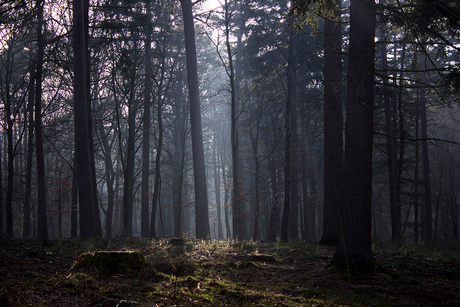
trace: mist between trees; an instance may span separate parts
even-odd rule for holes
[[[371,238],[415,241],[458,240],[460,177],[460,161],[458,139],[459,49],[460,7],[456,1],[341,1],[222,1],[218,3],[179,1],[79,1],[39,0],[32,2],[4,0],[0,10],[1,160],[0,230],[10,237],[41,238],[106,236],[181,237],[232,239],[317,241],[338,246],[336,257],[340,263],[340,251],[372,263]]]

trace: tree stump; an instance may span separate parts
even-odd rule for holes
[[[79,268],[86,269],[93,268],[97,268],[101,274],[111,275],[128,271],[137,271],[143,268],[146,263],[143,254],[138,251],[98,251],[93,253],[85,253],[78,255],[76,260],[71,270]]]

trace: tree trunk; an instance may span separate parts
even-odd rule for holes
[[[145,27],[145,66],[144,89],[144,103],[143,126],[142,157],[142,172],[141,195],[141,237],[150,237],[149,212],[149,190],[150,184],[149,180],[150,176],[150,120],[150,110],[152,85],[152,81],[153,76],[151,68],[151,38],[152,24],[150,19],[151,17],[150,0],[146,0],[147,14],[147,19]]]
[[[26,177],[24,203],[24,209],[23,232],[23,238],[28,238],[31,234],[31,203],[32,181],[32,170],[33,158],[34,144],[33,140],[34,136],[34,121],[33,123],[34,118],[33,114],[34,110],[34,80],[35,76],[34,73],[35,67],[32,61],[30,70],[31,74],[31,80],[29,86],[29,98],[27,112],[25,116],[28,120],[27,156],[26,161]]]
[[[115,192],[113,186],[115,178],[115,173],[113,167],[113,163],[111,149],[111,144],[110,146],[107,139],[108,135],[105,133],[102,118],[98,118],[98,123],[97,128],[102,145],[102,154],[104,158],[105,162],[105,177],[107,193],[107,209],[105,213],[106,217],[106,223],[105,228],[106,238],[112,238],[112,225],[114,206],[114,200]]]
[[[217,228],[218,226],[217,233],[217,238],[218,240],[222,240],[224,239],[223,235],[222,224],[221,202],[220,179],[220,169],[218,163],[219,159],[218,152],[219,152],[217,148],[218,146],[217,142],[215,141],[214,144],[214,151],[213,155],[214,159],[214,168],[213,166],[214,172],[214,183],[215,195],[217,215]],[[215,135],[215,139],[216,141],[218,139],[217,132],[216,130]]]
[[[7,76],[5,82],[6,94],[5,111],[7,142],[7,168],[8,172],[7,177],[6,205],[5,207],[6,217],[6,232],[9,237],[13,238],[13,222],[12,205],[14,186],[14,154],[13,131],[13,127],[14,121],[13,116],[11,110],[12,98],[10,92],[10,78],[11,77]],[[13,62],[12,56],[10,56],[12,52],[9,49],[8,52],[9,61]]]
[[[414,178],[414,244],[418,243],[419,233],[419,205],[420,207],[419,198],[419,142],[415,142],[415,155]],[[416,102],[415,132],[415,138],[418,139],[419,137],[419,108]]]
[[[187,72],[188,85],[190,104],[190,114],[193,158],[195,197],[196,229],[196,237],[205,239],[210,236],[207,189],[202,131],[201,122],[201,113],[198,78],[197,71],[197,61],[195,41],[195,35],[191,0],[181,0],[181,4],[183,15]]]
[[[240,196],[240,188],[238,180],[238,173],[239,169],[238,164],[238,142],[237,119],[239,110],[237,92],[237,86],[235,78],[235,70],[233,62],[233,56],[230,43],[230,15],[228,1],[225,1],[225,29],[227,53],[229,64],[228,73],[229,71],[231,98],[231,138],[232,160],[232,214],[233,236],[234,239],[238,238],[242,239],[241,236],[242,220],[240,213],[242,210],[242,206]]]
[[[123,236],[132,236],[133,228],[133,214],[134,192],[134,178],[135,156],[135,121],[137,108],[135,98],[135,88],[136,68],[133,66],[131,76],[130,95],[128,103],[128,134],[127,147],[126,164],[124,176],[123,206]],[[136,54],[137,50],[133,53]]]
[[[428,150],[427,131],[427,120],[426,103],[425,90],[422,88],[420,88],[420,99],[419,103],[420,103],[421,126],[422,148],[423,171],[424,181],[425,197],[425,201],[424,216],[422,216],[422,224],[424,227],[422,230],[423,238],[422,238],[424,242],[429,242],[433,239],[432,222],[432,197],[431,190],[430,167]]]
[[[37,201],[37,236],[43,239],[48,239],[48,235],[46,209],[46,182],[45,165],[43,147],[42,124],[42,118],[41,114],[42,110],[41,105],[42,85],[42,74],[44,50],[44,39],[42,31],[43,19],[43,0],[36,0],[36,6],[38,11],[37,16],[38,16],[37,29],[37,59],[35,95],[35,125],[36,143],[37,165],[38,198]]]
[[[175,108],[174,134],[173,137],[174,148],[173,177],[173,204],[174,226],[174,237],[182,237],[182,190],[184,174],[185,158],[185,146],[186,124],[187,113],[185,109],[185,102],[182,94],[176,99]]]
[[[225,160],[225,155],[222,148],[219,148],[220,166],[221,171],[222,175],[222,180],[225,184],[224,195],[224,216],[226,231],[226,239],[228,240],[233,237],[232,236],[229,219],[229,204],[228,204],[230,196],[227,182],[228,182],[228,184],[230,179],[226,177],[225,171],[226,169],[225,164],[226,158]]]
[[[392,232],[392,240],[399,240],[401,236],[401,215],[398,195],[397,194],[397,182],[396,147],[393,129],[393,114],[390,102],[390,91],[388,75],[387,50],[386,49],[386,28],[382,24],[381,35],[381,51],[382,63],[383,85],[383,94],[385,114],[385,125],[387,137],[388,173],[390,197],[391,226]]]
[[[3,163],[2,158],[2,142],[3,142],[2,138],[2,134],[0,132],[0,241],[3,237],[4,231],[4,225],[3,220],[4,216],[3,209],[3,182],[2,163]]]
[[[309,197],[309,205],[307,209],[308,213],[307,214],[308,219],[307,222],[309,237],[310,240],[316,240],[316,227],[315,223],[316,219],[316,208],[318,201],[317,181],[316,178],[314,168],[315,163],[313,154],[310,151],[307,156],[307,173],[306,175],[308,179],[310,193],[308,199]],[[313,143],[311,146],[312,147]]]
[[[285,111],[285,159],[284,178],[285,182],[284,197],[284,203],[281,226],[281,241],[286,243],[289,239],[288,234],[288,227],[290,211],[291,201],[291,123],[290,125],[291,117],[291,112],[292,76],[292,60],[291,56],[292,50],[292,44],[290,44],[289,54],[287,69],[287,93]]]
[[[325,20],[324,73],[324,181],[323,232],[320,243],[327,245],[336,245],[338,241],[340,232],[339,228],[338,205],[342,198],[343,145],[343,141],[342,88],[342,38],[341,23],[337,21]],[[340,20],[341,14],[341,0],[335,0],[336,9],[334,11],[333,18]]]
[[[291,202],[290,213],[288,219],[289,220],[288,233],[289,240],[294,240],[299,238],[298,232],[299,208],[298,170],[298,151],[297,118],[298,111],[297,109],[296,88],[296,68],[294,51],[295,37],[295,31],[290,31],[290,39],[289,55],[291,68],[288,77],[291,80],[288,89],[290,88],[291,105],[290,126],[291,138],[290,147],[291,161],[290,184],[290,189]]]
[[[72,179],[72,185],[71,208],[71,237],[74,238],[78,236],[78,178],[76,168],[78,167],[77,164],[76,159],[76,155],[74,152],[74,161]]]
[[[88,110],[87,95],[86,88],[87,84],[86,63],[86,55],[84,5],[81,1],[73,1],[73,16],[74,26],[73,30],[74,62],[74,114],[75,136],[76,162],[76,167],[73,171],[77,171],[79,189],[80,217],[80,236],[86,238],[97,236],[94,206],[94,198],[90,151],[90,138],[88,128]],[[36,116],[36,123],[38,121]]]
[[[334,266],[350,269],[355,269],[368,272],[375,270],[375,263],[371,249],[371,233],[372,171],[373,127],[374,57],[375,51],[374,42],[376,17],[374,0],[355,0],[350,3],[350,25],[347,108],[346,116],[344,164],[343,200],[340,205],[340,219],[343,226],[342,237],[338,244],[333,261]]]
[[[92,114],[91,91],[91,56],[89,44],[89,0],[84,0],[84,14],[85,48],[86,70],[86,95],[87,109],[88,127],[89,149],[90,156],[91,178],[92,182],[93,202],[93,208],[95,224],[95,231],[97,237],[102,237],[102,230],[100,217],[98,197],[97,188],[97,183],[95,163],[94,153],[93,134]]]
[[[160,190],[161,172],[161,157],[163,145],[163,135],[164,131],[163,130],[162,107],[161,90],[158,98],[157,113],[159,129],[159,136],[156,153],[155,164],[155,175],[154,188],[152,200],[152,204],[151,227],[151,237],[154,238],[156,237],[156,223],[155,223],[157,203],[159,199]],[[161,207],[160,209],[160,219],[161,217]]]

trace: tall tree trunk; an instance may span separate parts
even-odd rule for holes
[[[290,122],[291,140],[290,144],[291,148],[290,152],[291,156],[290,188],[291,204],[290,213],[288,219],[289,219],[288,234],[289,240],[294,240],[299,238],[298,232],[299,208],[299,199],[298,178],[299,174],[298,169],[298,151],[297,118],[298,111],[297,109],[296,80],[296,68],[294,51],[295,39],[295,35],[294,31],[290,31],[290,45],[289,49],[290,65],[292,68],[288,77],[290,80],[291,86],[290,84],[291,93],[289,94],[291,98],[291,109]]]
[[[78,236],[78,178],[76,169],[78,166],[76,160],[76,154],[74,154],[74,158],[73,159],[74,161],[72,179],[72,185],[71,208],[71,227],[70,225],[71,231],[71,237],[74,238]]]
[[[316,208],[318,201],[318,195],[317,182],[315,174],[314,167],[315,163],[313,154],[309,151],[307,155],[307,175],[309,186],[310,193],[309,196],[309,205],[307,209],[308,213],[307,214],[308,219],[307,222],[309,236],[310,240],[316,240],[316,227],[315,223],[316,219]]]
[[[415,155],[414,178],[414,243],[418,243],[419,233],[419,205],[420,207],[419,198],[419,147],[419,142],[415,142]],[[419,108],[416,102],[416,107],[415,130],[415,138],[418,139],[419,137]]]
[[[85,44],[86,73],[86,97],[87,107],[88,129],[89,146],[90,160],[91,174],[93,198],[93,207],[96,231],[96,237],[102,237],[102,230],[100,217],[98,197],[97,190],[97,184],[95,162],[94,154],[93,133],[92,117],[91,88],[91,59],[89,43],[89,0],[84,0],[84,10]]]
[[[338,244],[333,260],[333,264],[339,267],[367,271],[375,271],[375,262],[371,249],[371,233],[372,173],[373,125],[374,60],[375,48],[374,43],[376,16],[374,0],[355,0],[350,3],[350,28],[349,49],[347,111],[346,115],[344,165],[343,200],[340,205],[340,218],[343,229],[342,237]]]
[[[80,217],[80,236],[87,238],[97,236],[96,227],[94,198],[90,150],[90,142],[88,118],[88,107],[86,87],[87,86],[86,61],[85,26],[85,20],[84,13],[85,7],[83,2],[73,0],[73,18],[74,26],[73,30],[74,62],[74,114],[75,136],[76,162],[76,167],[73,171],[77,171],[79,189]],[[38,121],[36,116],[36,123]]]
[[[135,97],[135,88],[136,68],[133,66],[131,75],[130,94],[128,105],[128,134],[127,147],[126,164],[124,176],[123,206],[123,236],[132,236],[133,228],[133,216],[134,194],[134,178],[135,156],[135,123],[137,107]],[[136,47],[133,54],[137,53]]]
[[[260,215],[259,217],[260,211],[260,162],[258,149],[259,141],[259,134],[261,118],[261,111],[259,107],[263,100],[258,98],[256,104],[257,102],[257,108],[251,112],[250,119],[251,122],[250,127],[250,134],[252,146],[255,170],[254,171],[254,191],[255,195],[253,213],[253,240],[260,240],[260,229],[259,225]],[[251,131],[255,128],[255,132]],[[253,124],[255,126],[253,129]]]
[[[232,234],[230,226],[229,215],[229,204],[228,204],[230,197],[229,193],[228,184],[225,184],[224,195],[224,218],[226,230],[226,239],[228,240],[233,237]],[[226,171],[225,163],[226,161],[224,152],[222,148],[219,148],[220,166],[221,171],[222,175],[222,182],[227,183],[230,179],[226,177],[225,169]]]
[[[260,163],[258,155],[256,149],[255,160],[254,186],[255,192],[254,217],[253,234],[253,240],[260,240],[260,233],[259,224],[260,216],[259,218],[260,212],[260,182],[259,184],[260,178]]]
[[[381,33],[381,51],[382,63],[383,85],[383,94],[385,114],[385,125],[387,137],[388,174],[390,197],[391,226],[392,232],[392,240],[399,240],[401,236],[401,215],[398,195],[397,194],[397,167],[396,154],[397,156],[393,127],[393,114],[390,102],[390,95],[391,93],[389,85],[387,56],[386,41],[386,27],[382,24]]]
[[[222,224],[221,202],[220,179],[220,169],[218,164],[219,158],[218,153],[219,153],[217,141],[215,141],[214,144],[214,154],[213,152],[214,162],[213,172],[214,180],[214,185],[216,205],[217,215],[217,228],[218,226],[217,233],[217,238],[218,240],[222,240],[224,239],[223,235]],[[217,130],[215,133],[215,140],[217,140],[218,139]]]
[[[192,10],[192,5],[191,0],[181,0],[181,4],[183,15],[187,72],[188,85],[190,104],[190,114],[193,158],[195,197],[196,229],[196,238],[206,238],[210,236],[207,189],[202,131],[201,120],[201,112],[199,92],[199,87],[197,71],[197,61],[195,41],[195,34]]]
[[[31,234],[31,203],[32,181],[32,170],[33,158],[34,144],[33,140],[34,136],[34,124],[33,120],[34,118],[33,114],[34,110],[34,92],[35,66],[32,60],[30,71],[31,76],[31,80],[29,86],[29,98],[27,112],[25,119],[28,115],[28,129],[27,148],[26,169],[24,205],[23,235],[23,238],[28,238]]]
[[[307,168],[307,146],[306,142],[307,134],[307,123],[305,119],[306,115],[305,110],[305,102],[302,102],[301,105],[301,144],[302,147],[301,152],[301,161],[302,193],[302,197],[303,223],[303,227],[302,236],[303,240],[310,240],[313,238],[313,234],[309,230],[309,202],[308,191]]]
[[[433,239],[432,222],[432,198],[431,189],[430,168],[429,155],[428,151],[427,130],[427,120],[426,103],[425,90],[422,88],[420,88],[420,102],[421,127],[422,147],[423,173],[424,180],[425,202],[424,214],[422,217],[422,224],[424,227],[422,230],[422,238],[424,242],[429,242]]]
[[[105,161],[105,175],[107,194],[107,209],[105,213],[106,217],[106,221],[105,230],[106,238],[112,238],[112,225],[114,206],[114,200],[115,192],[113,187],[115,178],[115,172],[114,172],[112,156],[111,151],[111,146],[107,140],[108,136],[105,132],[104,129],[102,118],[98,118],[97,128],[102,145],[102,153],[104,157]]]
[[[2,161],[2,144],[3,140],[2,133],[0,133],[0,241],[3,237],[4,231],[4,225],[3,221],[4,217],[3,208],[3,184]]]
[[[238,173],[239,169],[238,164],[238,142],[237,119],[239,110],[237,92],[237,85],[235,79],[235,70],[233,60],[233,56],[230,43],[230,14],[228,1],[225,1],[225,29],[227,53],[229,64],[230,92],[231,90],[231,138],[232,160],[232,214],[233,236],[234,239],[238,238],[242,239],[241,236],[242,220],[240,213],[242,210],[242,206],[240,196],[240,188],[238,180]]]
[[[290,31],[290,39],[288,60],[287,69],[287,91],[286,95],[285,118],[285,165],[284,174],[285,178],[284,203],[281,226],[281,241],[286,243],[289,239],[288,226],[289,222],[289,218],[291,206],[291,120],[292,112],[291,114],[292,91],[292,71],[293,73],[292,65],[293,67],[292,58],[293,48],[292,31]]]
[[[336,245],[338,241],[340,232],[339,228],[338,205],[342,198],[343,145],[343,130],[342,84],[342,33],[340,20],[341,14],[341,0],[335,0],[336,7],[333,14],[334,21],[329,20],[325,20],[324,72],[324,180],[323,233],[320,243],[327,245]]]
[[[268,240],[271,242],[276,242],[277,232],[278,213],[279,209],[279,194],[278,190],[277,179],[276,168],[277,168],[274,157],[269,157],[269,171],[271,186],[272,194],[270,206],[269,228],[268,229]]]
[[[42,110],[41,106],[42,102],[41,98],[42,92],[42,77],[44,48],[44,39],[42,31],[43,21],[43,0],[36,0],[37,14],[38,21],[37,24],[37,61],[35,94],[36,92],[35,101],[35,125],[36,143],[37,165],[38,198],[37,201],[37,236],[43,239],[48,239],[48,235],[46,209],[46,182],[45,165],[43,147],[42,124]]]
[[[154,188],[152,200],[151,230],[151,237],[154,238],[156,237],[156,223],[155,223],[157,203],[159,200],[160,191],[161,171],[161,157],[163,145],[163,135],[164,131],[163,130],[162,107],[161,90],[158,96],[157,112],[159,135],[156,152],[155,165],[155,173]],[[160,209],[160,220],[161,218],[161,207]]]
[[[13,238],[14,235],[13,230],[13,222],[12,205],[14,186],[14,152],[13,129],[14,122],[13,115],[11,109],[12,99],[10,91],[10,78],[11,72],[8,72],[6,78],[5,82],[6,94],[5,111],[7,142],[7,168],[8,172],[7,177],[6,205],[5,207],[6,215],[6,232],[9,237]],[[13,62],[12,51],[8,50],[8,62]]]
[[[142,157],[142,162],[141,205],[141,236],[146,237],[150,236],[149,213],[149,189],[150,185],[149,181],[150,175],[150,117],[151,94],[152,88],[152,78],[153,76],[151,68],[151,34],[152,30],[150,0],[146,0],[145,2],[147,9],[147,19],[145,27],[145,66],[144,89],[144,103],[143,126]]]
[[[182,203],[182,190],[184,174],[185,158],[185,145],[186,125],[187,113],[185,109],[185,101],[182,94],[176,98],[175,109],[174,134],[173,138],[174,148],[174,159],[173,168],[174,172],[173,177],[173,203],[174,225],[174,234],[177,238],[182,236],[182,210],[183,212]]]

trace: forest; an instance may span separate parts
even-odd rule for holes
[[[375,268],[370,244],[389,240],[420,243],[458,241],[460,196],[459,116],[460,2],[449,0],[363,0],[233,1],[73,0],[3,0],[0,9],[0,184],[0,233],[8,238],[135,237],[152,238],[183,238],[293,242],[300,240],[338,247],[333,260],[338,266]]]

